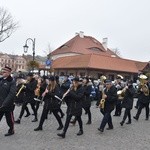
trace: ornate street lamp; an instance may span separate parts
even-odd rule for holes
[[[29,45],[28,47],[27,43],[29,40],[32,41],[32,45],[33,57],[33,62],[34,64],[35,58],[35,37],[34,39],[28,38],[26,41],[24,47],[23,45],[24,51],[24,53],[27,53],[28,51]],[[33,72],[34,70],[34,66],[33,64],[32,70]]]

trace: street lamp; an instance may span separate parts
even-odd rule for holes
[[[29,40],[32,41],[33,46],[32,44],[33,57],[33,64],[35,60],[35,37],[34,39],[28,38],[26,41],[24,46],[23,46],[25,54],[26,53],[27,53],[29,46],[28,47],[27,43]],[[33,65],[32,71],[34,71],[34,67]]]

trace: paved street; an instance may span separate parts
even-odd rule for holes
[[[38,122],[32,123],[33,116],[31,115],[27,118],[23,117],[20,125],[15,125],[15,129],[16,133],[12,136],[8,137],[3,136],[7,131],[8,128],[5,121],[4,116],[0,124],[0,150],[150,150],[150,121],[145,121],[145,110],[143,110],[141,115],[138,121],[132,120],[132,125],[124,125],[122,128],[119,123],[123,117],[113,117],[114,126],[114,130],[109,131],[105,130],[104,134],[100,134],[98,130],[99,124],[102,117],[101,112],[100,114],[99,109],[95,108],[95,105],[93,104],[91,109],[92,113],[92,125],[86,125],[87,115],[83,114],[84,134],[78,137],[76,134],[78,131],[78,127],[77,123],[75,126],[70,125],[65,139],[62,139],[57,136],[58,131],[56,130],[58,125],[53,115],[49,115],[48,119],[45,123],[43,127],[43,131],[36,132],[32,130],[38,126]],[[16,107],[15,112],[15,118],[17,118],[21,107]],[[135,107],[132,112],[132,117],[136,112]],[[64,104],[62,107],[65,112],[66,106]],[[41,114],[42,107],[41,105],[39,113]],[[63,122],[66,120],[63,118]]]

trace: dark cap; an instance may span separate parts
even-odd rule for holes
[[[6,71],[11,72],[12,70],[10,67],[6,66],[3,68],[1,69]]]
[[[56,80],[55,76],[50,76],[49,80],[51,81],[55,81]]]
[[[32,77],[33,77],[33,73],[30,72],[26,75]]]
[[[72,81],[76,81],[79,82],[79,80],[80,82],[79,77],[76,77],[72,79]]]

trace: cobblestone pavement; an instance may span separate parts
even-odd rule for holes
[[[78,127],[77,123],[75,126],[70,125],[65,139],[61,139],[61,138],[57,136],[58,131],[56,130],[58,126],[57,122],[53,115],[49,115],[47,120],[45,122],[43,127],[43,131],[36,132],[32,130],[38,126],[38,122],[34,123],[30,121],[34,118],[31,114],[28,118],[23,117],[20,125],[15,125],[15,134],[9,137],[5,137],[4,134],[7,132],[8,128],[5,121],[5,116],[0,123],[0,150],[150,150],[150,121],[145,121],[145,110],[143,110],[141,115],[138,121],[132,120],[132,125],[124,125],[122,128],[119,123],[123,117],[113,117],[114,129],[109,131],[105,130],[103,134],[99,133],[98,129],[102,116],[98,108],[95,108],[94,102],[91,109],[92,113],[92,125],[86,125],[87,119],[87,115],[83,114],[82,118],[83,120],[84,134],[81,136],[77,136],[76,134],[78,131]],[[20,111],[20,107],[16,107],[15,112],[15,119],[17,119]],[[132,111],[132,117],[136,113],[136,109],[134,107]],[[66,106],[63,104],[62,108],[65,112]],[[41,115],[42,106],[41,105],[39,113]],[[65,122],[65,116],[62,121]]]

